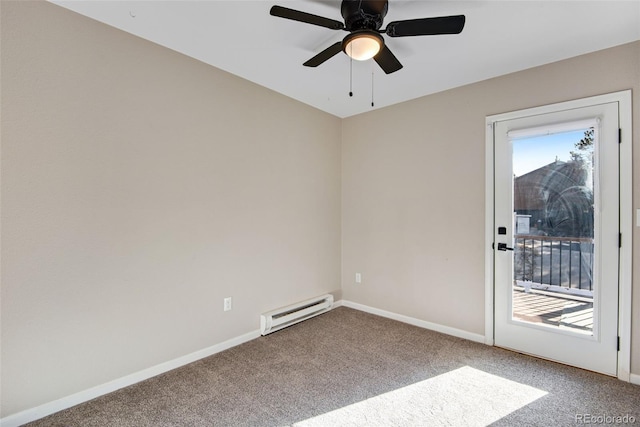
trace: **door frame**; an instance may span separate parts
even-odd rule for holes
[[[564,110],[586,107],[593,105],[614,102],[619,103],[619,127],[621,131],[619,172],[620,176],[620,231],[622,235],[619,259],[618,334],[620,340],[620,348],[617,355],[617,379],[630,382],[631,353],[632,255],[633,217],[632,192],[632,127],[631,90],[612,93],[493,115],[486,117],[485,164],[485,344],[494,345],[494,315],[495,309],[494,286],[495,279],[493,242],[495,226],[494,181],[495,164],[494,159],[494,135],[493,124],[498,121],[510,120],[535,115],[552,113]]]

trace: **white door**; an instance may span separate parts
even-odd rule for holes
[[[495,167],[494,210],[494,339],[495,345],[610,375],[617,374],[618,329],[619,201],[619,141],[618,102],[541,113],[538,109],[530,114],[493,123]]]

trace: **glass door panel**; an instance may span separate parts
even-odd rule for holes
[[[530,135],[512,138],[514,237],[513,287],[512,294],[512,319],[593,335],[593,293],[594,227],[594,148],[597,144],[595,128],[590,127],[569,131],[539,135]]]

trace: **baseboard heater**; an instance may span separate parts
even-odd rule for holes
[[[261,334],[266,335],[331,310],[334,300],[332,295],[329,294],[307,300],[278,309],[265,313],[261,315]]]

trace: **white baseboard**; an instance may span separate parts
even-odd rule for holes
[[[212,355],[260,337],[260,330],[254,331],[212,346],[163,363],[106,383],[36,407],[0,419],[0,427],[16,427],[93,399],[169,371]]]
[[[630,374],[629,377],[629,382],[636,385],[640,385],[640,374]]]
[[[423,328],[453,336],[484,344],[486,341],[484,335],[477,334],[462,330],[442,325],[390,312],[345,300],[340,300],[341,305],[347,307],[384,317]]]

